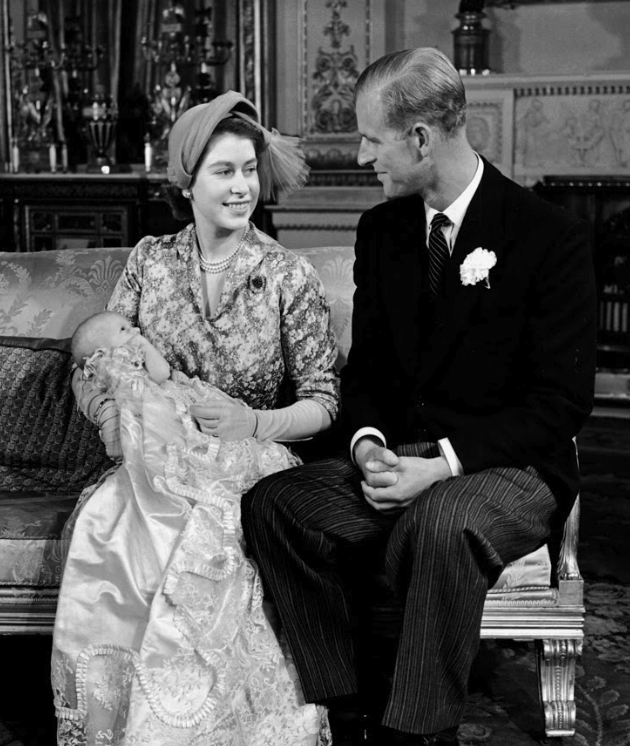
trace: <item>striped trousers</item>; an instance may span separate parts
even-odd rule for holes
[[[396,516],[384,516],[373,509],[362,496],[360,471],[346,458],[331,458],[274,474],[260,482],[242,498],[242,521],[249,552],[259,565],[266,592],[277,607],[307,701],[318,702],[358,692],[358,665],[353,628],[353,602],[364,577],[382,568],[403,602],[403,616],[391,687],[381,724],[410,733],[432,733],[458,724],[463,716],[470,669],[479,645],[479,633],[485,596],[506,564],[545,544],[558,509],[557,501],[534,468],[496,468],[439,482],[421,494],[409,508]]]

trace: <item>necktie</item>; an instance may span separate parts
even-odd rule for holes
[[[432,219],[428,243],[429,255],[429,267],[428,272],[430,293],[435,298],[441,295],[445,267],[450,257],[449,248],[445,237],[442,228],[448,226],[451,222],[447,216],[442,213],[436,213]]]

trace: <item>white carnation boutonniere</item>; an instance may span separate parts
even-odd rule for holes
[[[460,266],[460,277],[463,285],[474,285],[481,281],[485,281],[486,287],[490,288],[489,274],[491,269],[495,266],[497,260],[495,252],[478,247],[468,255],[464,261]]]

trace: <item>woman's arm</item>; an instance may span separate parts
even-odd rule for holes
[[[332,419],[328,410],[319,402],[312,399],[303,399],[289,406],[273,410],[254,410],[256,425],[253,435],[259,440],[267,439],[285,441],[300,440],[309,438],[316,434],[329,428],[332,424]]]
[[[138,319],[143,283],[143,271],[144,259],[150,242],[154,238],[150,237],[141,239],[128,256],[127,262],[107,304],[107,310],[121,314],[130,320],[135,327],[138,323]]]
[[[197,422],[201,431],[208,435],[217,436],[227,441],[253,437],[259,440],[289,441],[306,439],[330,427],[332,420],[327,409],[317,401],[305,399],[283,408],[268,410],[252,409],[240,401],[226,397],[226,399],[191,406],[190,412]]]
[[[100,437],[105,446],[107,455],[113,460],[118,461],[122,460],[122,451],[120,437],[120,417],[118,408],[112,397],[104,393],[90,381],[83,378],[83,371],[77,367],[73,375],[72,387],[79,409],[90,421],[98,427]]]
[[[326,298],[324,288],[314,267],[304,257],[297,257],[296,261],[290,265],[283,278],[280,305],[280,329],[282,348],[287,375],[292,385],[298,403],[308,401],[318,404],[319,408],[308,407],[311,413],[310,424],[315,428],[311,435],[328,426],[336,419],[339,405],[339,382],[335,367],[337,352],[336,340],[332,328],[330,307]],[[297,426],[293,412],[303,412],[303,408],[297,408],[284,415],[278,415],[279,420],[289,418],[292,432]],[[319,421],[315,412],[320,412],[322,407],[328,415],[323,422],[324,427],[318,426]]]

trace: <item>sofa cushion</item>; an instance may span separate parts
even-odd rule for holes
[[[18,492],[28,490],[59,493],[78,491],[97,480],[101,473],[112,465],[100,440],[97,428],[77,410],[71,389],[72,359],[69,350],[69,340],[36,339],[13,337],[0,337],[0,477],[0,491]]]
[[[354,250],[353,246],[333,246],[305,249],[292,249],[295,253],[306,257],[315,267],[324,285],[327,298],[331,307],[332,325],[337,339],[338,349],[337,368],[341,369],[346,362],[351,340],[351,321],[353,301],[353,296],[355,288],[353,276]]]
[[[503,600],[510,600],[514,602],[523,601],[529,599],[541,598],[541,591],[545,592],[543,597],[548,596],[551,579],[551,563],[548,546],[545,545],[525,556],[506,565],[495,585],[489,591],[488,599]]]
[[[74,249],[21,253],[0,252],[0,334],[17,336],[62,338],[71,336],[78,323],[94,313],[103,310],[124,267],[131,248],[107,248],[103,249]]]
[[[63,556],[65,551],[64,542],[61,538],[61,531],[72,512],[79,496],[78,492],[63,494],[16,492],[0,492],[0,586],[57,587],[61,580]]]

